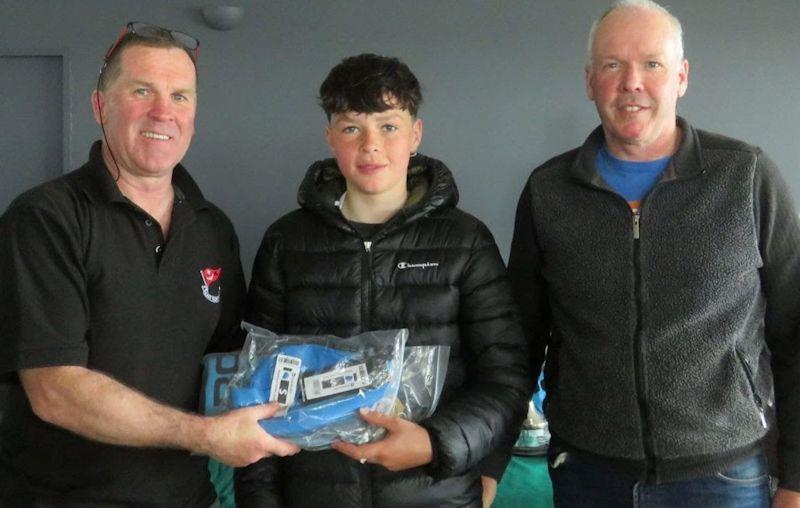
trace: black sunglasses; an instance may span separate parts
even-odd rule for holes
[[[104,61],[107,62],[124,38],[130,34],[146,39],[150,39],[173,40],[185,49],[193,56],[193,60],[197,60],[199,53],[199,41],[195,38],[187,33],[141,22],[129,22],[124,28],[114,43],[109,48],[105,55]]]

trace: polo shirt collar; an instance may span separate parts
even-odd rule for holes
[[[92,202],[108,203],[113,202],[128,202],[117,186],[102,157],[102,142],[98,140],[92,145],[88,161],[82,169],[84,183],[81,187]],[[182,165],[178,164],[173,170],[172,181],[177,200],[186,200],[194,210],[200,210],[208,207],[208,203],[196,183]]]

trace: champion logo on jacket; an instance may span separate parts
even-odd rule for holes
[[[413,263],[403,262],[399,262],[397,265],[397,269],[403,270],[406,269],[411,269],[416,268],[425,269],[429,268],[438,267],[440,263],[434,262]]]

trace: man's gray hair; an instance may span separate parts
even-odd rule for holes
[[[600,23],[610,14],[616,10],[626,8],[635,8],[653,10],[663,14],[666,16],[671,26],[676,45],[678,60],[682,61],[684,56],[683,47],[683,31],[680,21],[664,7],[652,0],[616,0],[600,17],[595,20],[590,28],[587,47],[587,59],[586,63],[587,67],[592,64],[593,54],[593,47],[597,29]]]

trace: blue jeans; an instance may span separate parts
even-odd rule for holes
[[[706,477],[661,484],[651,484],[640,482],[611,468],[577,461],[569,453],[565,460],[556,467],[548,467],[554,493],[554,504],[556,508],[669,508],[690,507],[713,508],[770,508],[770,488],[767,462],[762,454],[746,459],[724,471]]]

